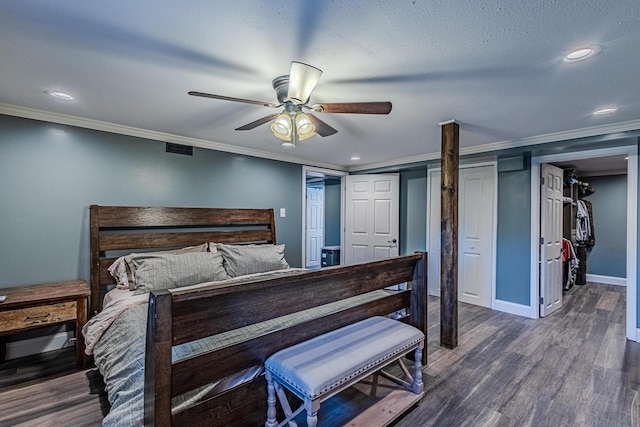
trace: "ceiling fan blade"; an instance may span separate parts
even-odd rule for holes
[[[287,98],[295,104],[302,105],[307,103],[312,92],[319,80],[322,74],[321,70],[312,66],[303,63],[292,61],[290,69],[288,87],[288,93]]]
[[[200,92],[194,91],[190,91],[187,95],[202,97],[210,98],[229,101],[239,102],[269,107],[276,108],[280,107],[283,104],[277,104],[260,101],[251,100],[231,97]]]
[[[308,116],[315,127],[316,133],[321,136],[324,137],[332,135],[338,132],[338,131],[323,121],[319,119],[315,116],[311,114],[307,113]]]
[[[356,102],[354,103],[323,103],[315,104],[309,108],[315,111],[326,113],[341,113],[364,114],[389,114],[392,108],[391,102]]]
[[[237,128],[234,130],[249,130],[253,129],[270,121],[276,118],[281,113],[274,113],[247,124],[243,126]]]

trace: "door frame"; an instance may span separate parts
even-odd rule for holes
[[[541,163],[548,163],[620,155],[628,155],[627,166],[627,230],[626,253],[626,338],[633,341],[640,341],[640,328],[637,328],[637,246],[638,240],[637,236],[638,168],[638,149],[637,145],[624,146],[541,156],[531,158],[531,225],[530,302],[530,317],[535,319],[539,318],[538,310],[539,292],[539,274],[538,263],[539,259],[540,217],[540,191],[539,180]]]
[[[496,271],[497,249],[497,224],[498,194],[498,184],[497,161],[487,161],[483,162],[463,164],[459,165],[460,169],[491,166],[493,173],[493,205],[492,226],[491,275],[491,309],[496,310],[503,311],[497,303],[496,296]],[[429,226],[431,218],[431,188],[432,172],[441,171],[441,166],[430,168],[427,169],[427,204],[426,227],[426,241],[427,251],[430,251],[429,245],[430,237],[430,233]]]
[[[349,173],[345,171],[334,170],[303,165],[302,170],[302,243],[301,247],[302,255],[302,263],[306,264],[306,236],[307,232],[306,215],[306,184],[307,176],[325,176],[340,177],[341,179],[340,233],[341,239],[340,243],[341,264],[343,264],[342,256],[343,252],[342,250],[344,239],[344,219],[345,199],[344,201],[345,183],[344,176],[348,175]]]

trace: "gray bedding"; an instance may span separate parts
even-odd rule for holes
[[[105,382],[111,409],[103,421],[103,426],[142,426],[144,406],[144,370],[146,334],[146,324],[148,303],[129,308],[115,320],[102,336],[93,350],[95,363],[102,374]],[[174,347],[172,356],[174,361],[196,354],[245,340],[266,331],[273,331],[366,302],[381,298],[388,295],[385,291],[375,291],[369,293],[312,309],[249,326],[179,346]],[[255,367],[214,384],[186,394],[173,399],[172,411],[175,412],[191,404],[209,393],[214,393],[251,379],[261,372],[261,367]]]

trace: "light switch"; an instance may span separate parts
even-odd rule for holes
[[[280,208],[280,217],[282,218],[286,217],[286,212],[285,208]]]

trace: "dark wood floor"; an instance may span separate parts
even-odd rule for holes
[[[439,347],[439,299],[430,299],[428,350],[429,358],[424,377],[426,395],[420,403],[396,423],[396,427],[435,426],[609,426],[640,427],[640,344],[625,340],[625,292],[623,287],[589,283],[565,293],[563,309],[544,319],[533,320],[460,303],[459,318],[459,347],[453,351]],[[102,414],[108,407],[100,377],[95,370],[75,371],[63,352],[54,357],[36,358],[6,362],[0,366],[0,425],[39,426],[100,425]]]
[[[73,346],[59,350],[51,351],[18,359],[9,360],[0,364],[0,391],[6,391],[11,388],[22,387],[41,382],[43,378],[53,378],[59,376],[66,375],[75,371],[75,354]]]
[[[424,378],[426,395],[419,405],[398,422],[396,426],[604,426],[640,427],[640,343],[626,341],[625,335],[625,291],[624,287],[589,283],[585,286],[575,286],[563,296],[563,309],[543,319],[533,320],[468,305],[460,304],[459,327],[459,347],[453,351],[438,347],[439,326],[437,322],[439,306],[430,303],[430,324],[428,342],[429,359]]]
[[[12,360],[0,364],[0,426],[48,427],[77,426],[100,426],[103,416],[108,412],[108,403],[101,375],[94,369],[79,371],[75,368],[75,348],[66,348],[20,359]]]

